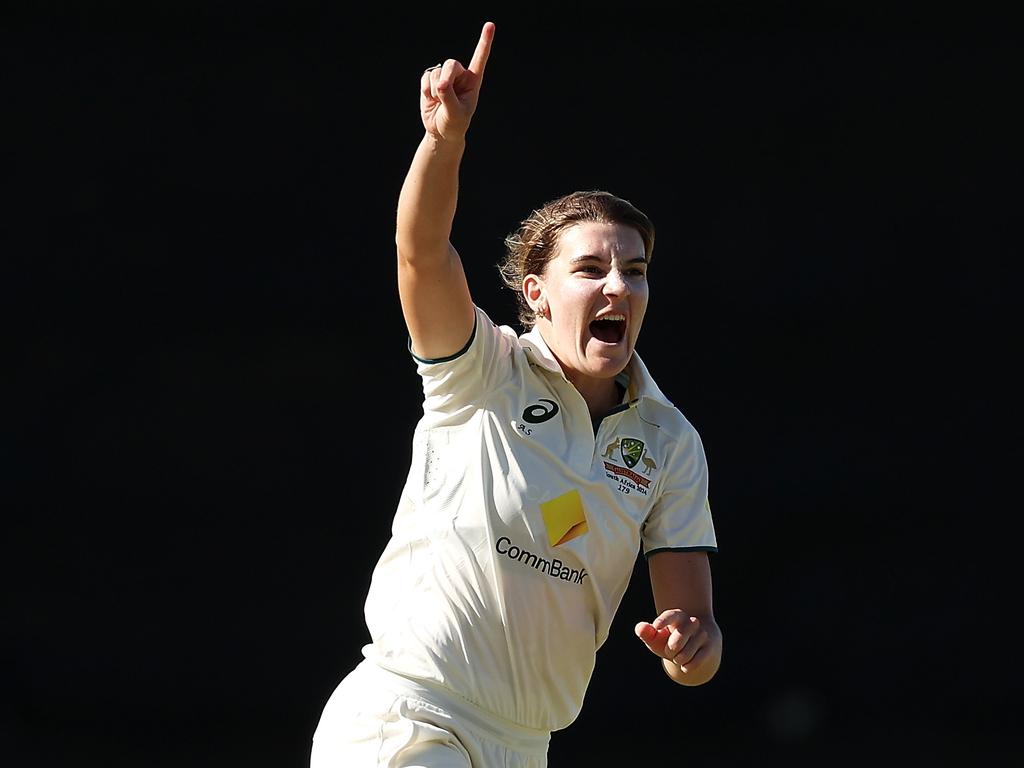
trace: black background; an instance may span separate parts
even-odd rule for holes
[[[320,709],[366,640],[361,603],[404,479],[421,397],[395,293],[393,226],[398,189],[422,131],[416,94],[421,69],[450,56],[467,63],[485,19],[498,28],[461,175],[461,199],[453,233],[477,301],[499,322],[515,326],[514,303],[496,274],[503,238],[535,205],[574,189],[606,188],[637,203],[657,224],[651,307],[637,348],[664,389],[700,430],[708,453],[720,553],[711,560],[726,652],[719,676],[699,689],[673,687],[631,632],[653,610],[642,562],[605,645],[580,719],[551,740],[551,765],[669,763],[861,765],[865,759],[902,756],[938,764],[1008,765],[1024,756],[1015,734],[1022,694],[1012,631],[1012,533],[1020,498],[995,490],[1021,458],[1005,381],[1020,353],[1010,323],[1012,245],[1020,210],[1015,36],[1006,18],[950,14],[944,18],[722,4],[518,4],[504,9],[239,3],[9,10],[3,32],[5,208],[2,301],[10,311],[5,430],[4,750],[23,765],[304,766]]]

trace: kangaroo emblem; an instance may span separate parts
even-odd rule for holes
[[[603,455],[604,458],[614,458],[614,451],[619,448],[620,443],[620,439],[616,438],[612,443],[607,446],[606,450]]]
[[[646,451],[641,457],[641,462],[645,465],[644,474],[650,475],[652,470],[658,469],[657,465],[653,460],[649,458]]]

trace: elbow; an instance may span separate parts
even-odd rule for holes
[[[399,264],[413,268],[435,268],[449,262],[451,249],[450,245],[446,239],[435,239],[415,238],[404,236],[400,232],[395,239],[396,253]]]

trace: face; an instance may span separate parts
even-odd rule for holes
[[[594,379],[612,379],[623,370],[632,355],[648,303],[647,267],[643,240],[639,232],[627,225],[584,222],[563,231],[542,276],[527,276],[523,286],[527,300],[538,315],[537,328],[560,363],[568,379],[578,386],[592,384]]]

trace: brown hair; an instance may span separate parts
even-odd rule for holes
[[[650,263],[654,244],[654,226],[648,217],[628,201],[604,191],[592,190],[574,192],[546,203],[523,220],[517,230],[505,238],[505,256],[498,266],[503,281],[516,294],[519,320],[525,328],[532,328],[536,321],[536,315],[527,302],[522,290],[525,277],[530,274],[542,275],[554,254],[554,249],[562,232],[580,222],[595,222],[630,226],[638,231],[643,240],[646,260]]]

